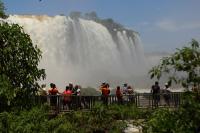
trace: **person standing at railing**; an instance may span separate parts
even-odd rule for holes
[[[104,83],[104,87],[103,85],[101,91],[102,89],[102,99],[104,104],[107,105],[108,105],[108,99],[110,92],[109,85],[107,82],[105,85]]]
[[[66,89],[63,93],[63,97],[64,95],[63,100],[63,110],[65,105],[66,106],[67,104],[67,108],[68,110],[71,109],[72,97],[72,92],[69,87],[70,86],[66,86]]]
[[[69,89],[71,90],[73,95],[75,94],[73,84],[71,83],[69,83]]]
[[[133,88],[129,85],[127,88],[128,95],[129,101],[132,101],[130,102],[134,101],[134,95],[133,97],[134,92]]]
[[[120,86],[117,86],[116,93],[117,99],[119,104],[123,104],[123,95],[121,91]]]
[[[48,92],[50,96],[50,105],[56,107],[57,105],[57,94],[59,94],[59,93],[58,89],[57,89],[55,84],[51,83],[50,86],[50,88]]]
[[[134,92],[133,88],[129,85],[127,88],[127,91],[129,95],[134,93]]]
[[[80,108],[81,108],[81,86],[80,85],[76,85],[75,88],[75,93],[76,97],[75,98],[76,102],[76,106]]]
[[[160,102],[160,87],[158,82],[156,81],[154,85],[152,86],[151,91],[153,98],[153,105],[156,107],[158,107],[158,103]]]
[[[170,106],[170,101],[171,97],[170,96],[171,90],[168,83],[165,83],[165,88],[163,90],[164,92],[163,97],[164,95],[164,99],[167,105]]]
[[[80,92],[79,85],[75,85],[74,89],[73,90],[73,94],[77,96],[81,93]]]
[[[128,84],[126,82],[123,86],[123,93],[125,96],[128,92]]]

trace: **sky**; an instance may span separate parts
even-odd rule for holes
[[[52,16],[62,14],[68,15],[72,11],[80,11],[84,13],[94,11],[97,13],[100,18],[112,18],[112,19],[128,28],[132,29],[139,32],[144,48],[145,52],[173,52],[177,48],[187,45],[191,40],[193,38],[200,41],[200,0],[2,0],[5,5],[7,14],[27,14],[44,15],[44,14]]]

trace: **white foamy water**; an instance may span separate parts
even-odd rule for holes
[[[150,93],[151,91],[151,87],[145,89],[143,88],[135,88],[134,91],[138,93]],[[174,92],[183,92],[187,89],[183,88],[179,88],[175,87],[177,88],[173,88],[169,91]]]
[[[42,51],[42,59],[40,63],[40,67],[46,69],[47,79],[46,77],[45,83],[50,84],[48,83],[53,82],[57,84],[57,86],[62,88],[70,82],[76,83],[85,86],[98,86],[102,82],[106,82],[120,84],[124,82],[134,82],[134,78],[136,78],[146,73],[146,63],[142,46],[140,42],[140,38],[137,34],[133,32],[134,37],[129,37],[125,31],[121,32],[117,30],[117,40],[113,40],[112,36],[106,27],[100,24],[90,20],[81,19],[75,20],[69,17],[61,16],[48,17],[50,16],[28,16],[12,15],[6,20],[12,23],[16,23],[24,27],[25,32],[29,34],[34,44],[39,46]]]

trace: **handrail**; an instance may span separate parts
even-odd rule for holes
[[[163,106],[174,107],[178,107],[181,103],[181,97],[183,93],[184,92],[171,92],[169,93],[162,93],[154,95],[151,93],[135,93],[131,95],[123,95],[123,99],[118,99],[116,95],[109,95],[108,97],[98,96],[70,96],[70,98],[69,102],[65,103],[64,100],[66,96],[62,95],[54,95],[38,96],[35,99],[36,104],[42,104],[47,103],[53,108],[55,108],[59,111],[57,112],[70,110],[85,109],[92,109],[97,102],[101,102],[107,105],[116,104],[132,104],[136,106],[137,107],[148,108],[165,107]]]

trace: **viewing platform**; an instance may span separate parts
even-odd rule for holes
[[[166,95],[164,93],[158,94],[153,96],[152,93],[136,93],[132,95],[123,95],[123,99],[122,102],[119,102],[116,95],[109,95],[107,99],[107,103],[106,103],[108,106],[112,104],[119,104],[126,105],[135,106],[139,108],[149,108],[166,107],[170,107],[175,108],[179,106],[182,102],[181,98],[183,93],[184,92],[173,92],[169,93],[169,102],[167,103],[164,95]],[[51,108],[51,110],[55,110],[59,113],[60,112],[65,112],[75,110],[91,110],[97,102],[98,103],[103,103],[103,99],[102,96],[70,96],[71,100],[70,104],[66,104],[65,106],[63,101],[66,96],[60,95],[48,95],[46,96],[37,96],[35,99],[35,103],[38,104],[42,104],[47,103]],[[155,96],[156,96],[156,100],[155,97]]]

